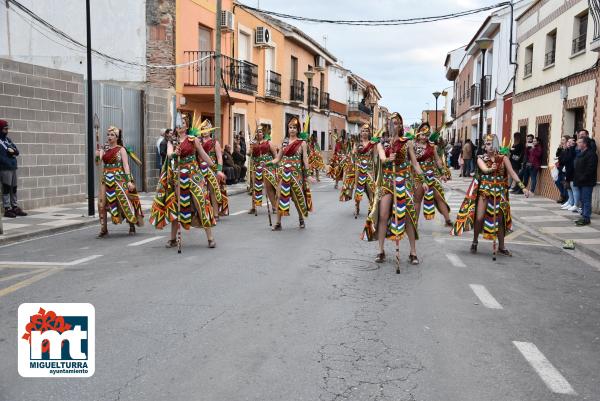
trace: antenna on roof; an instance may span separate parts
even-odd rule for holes
[[[323,47],[326,48],[327,48],[327,35],[323,35]]]

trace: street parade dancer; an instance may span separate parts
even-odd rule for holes
[[[203,132],[197,128],[188,129],[184,122],[184,126],[176,129],[177,136],[174,142],[168,141],[167,146],[167,159],[163,165],[151,211],[150,223],[157,229],[163,229],[167,224],[171,223],[171,235],[166,247],[170,248],[177,247],[181,251],[181,229],[189,230],[191,227],[204,228],[209,248],[215,248],[216,244],[211,228],[217,225],[206,182],[197,160],[201,160],[210,168],[214,167],[214,162],[206,152],[197,136]],[[224,175],[217,166],[216,178],[220,180],[224,179]]]
[[[357,218],[360,212],[360,202],[366,194],[370,206],[372,202],[375,191],[375,162],[377,155],[377,145],[381,132],[377,133],[371,139],[371,128],[369,124],[364,124],[361,128],[359,140],[354,145],[349,160],[349,165],[344,176],[344,180],[340,196],[340,201],[345,202],[352,200],[354,197],[355,205],[354,217]]]
[[[256,208],[263,205],[264,192],[266,191],[267,199],[267,210],[269,214],[271,213],[270,206],[275,212],[276,204],[277,172],[274,166],[270,164],[277,154],[277,150],[274,144],[270,141],[270,137],[265,134],[262,127],[258,126],[255,138],[251,143],[249,152],[251,168],[251,183],[252,205],[249,214],[257,214]]]
[[[309,157],[308,155],[310,169],[309,169],[311,173],[316,177],[316,181],[320,182],[319,172],[325,167],[320,147],[318,143],[317,136],[313,134],[310,138],[308,145]]]
[[[305,228],[305,223],[304,218],[308,217],[308,213],[313,211],[312,196],[309,185],[308,178],[310,171],[310,167],[308,161],[308,147],[306,141],[308,138],[307,130],[310,115],[305,124],[304,132],[300,133],[299,132],[301,126],[298,117],[292,117],[288,122],[288,128],[289,136],[283,143],[276,158],[270,164],[278,166],[277,205],[278,209],[277,214],[277,221],[271,230],[278,231],[282,230],[281,220],[282,216],[289,216],[291,203],[293,202],[298,212],[299,218],[299,226],[301,229]]]
[[[220,216],[229,216],[229,204],[224,174],[217,174],[222,171],[223,164],[222,149],[219,141],[213,138],[212,135],[216,127],[212,127],[211,121],[205,119],[198,128],[201,134],[200,140],[204,150],[210,157],[212,164],[207,163],[207,161],[200,161],[200,169],[208,186],[211,202],[215,217],[218,220]]]
[[[508,147],[499,148],[496,136],[487,134],[484,144],[484,153],[477,158],[477,171],[468,189],[464,200],[458,212],[456,220],[450,235],[460,236],[464,231],[474,230],[474,238],[470,249],[473,254],[477,252],[479,234],[483,231],[484,239],[493,240],[493,253],[494,259],[497,252],[506,256],[512,256],[511,252],[505,247],[505,236],[512,232],[512,221],[510,208],[509,195],[508,176],[512,177],[518,187],[522,189],[527,198],[531,195],[513,169],[509,159],[506,155],[510,152]],[[498,241],[498,248],[496,251],[496,241]]]
[[[330,161],[327,175],[335,181],[334,189],[338,189],[338,183],[343,180],[343,177],[345,169],[346,156],[348,152],[348,141],[344,132],[340,138],[335,137],[335,142],[334,151]]]
[[[417,218],[413,197],[414,185],[413,170],[418,176],[423,176],[423,172],[416,159],[413,141],[403,135],[403,119],[397,111],[391,115],[393,137],[390,144],[377,143],[377,149],[380,161],[375,194],[365,226],[362,237],[370,241],[379,240],[379,252],[374,262],[383,263],[385,259],[384,243],[386,238],[396,242],[396,272],[400,273],[399,242],[406,234],[409,239],[410,247],[409,262],[414,265],[419,264],[416,248],[416,240],[418,239]],[[428,191],[427,184],[423,181],[423,191]]]
[[[108,236],[107,219],[107,210],[110,215],[113,224],[119,224],[125,221],[129,222],[129,235],[135,234],[135,227],[143,226],[143,214],[140,199],[130,170],[129,158],[141,166],[139,158],[130,150],[126,149],[123,145],[121,129],[112,126],[107,129],[107,145],[101,148],[97,142],[96,159],[96,164],[103,163],[103,168],[100,179],[100,187],[98,199],[98,206],[101,228],[97,238]]]
[[[426,220],[431,220],[435,218],[435,208],[443,215],[447,227],[452,227],[452,222],[449,215],[450,208],[445,198],[443,186],[442,182],[446,182],[448,177],[434,141],[437,140],[438,133],[431,133],[429,123],[425,122],[420,125],[417,131],[417,136],[414,145],[415,154],[418,162],[425,175],[415,177],[416,186],[415,191],[415,206],[418,217],[423,204],[423,214]],[[429,191],[424,192],[421,185],[424,179]]]

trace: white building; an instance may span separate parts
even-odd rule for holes
[[[512,123],[522,133],[534,134],[543,145],[544,152],[537,192],[545,196],[557,196],[558,192],[552,181],[548,167],[554,164],[554,153],[559,144],[562,135],[573,135],[575,131],[581,128],[593,126],[594,110],[596,99],[596,87],[598,54],[590,49],[590,43],[594,35],[593,25],[590,21],[587,1],[537,0],[518,17],[517,38],[519,45],[518,63],[519,69],[517,76]]]

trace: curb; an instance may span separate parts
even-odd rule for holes
[[[559,248],[566,252],[568,254],[573,253],[573,250],[563,249],[562,244],[565,239],[558,236],[550,233],[544,233],[525,222],[518,217],[517,218],[513,212],[512,217],[517,223],[523,227],[527,227],[530,231],[534,231],[537,237],[544,240],[550,244]],[[592,250],[591,246],[584,244],[578,243],[576,239],[574,240],[575,246],[575,251],[579,251],[592,258],[598,258],[598,253]],[[466,191],[461,188],[452,188],[452,190],[466,194]],[[561,243],[560,247],[556,242]]]
[[[58,227],[49,227],[49,228],[31,232],[4,236],[0,236],[0,246],[8,245],[15,242],[37,238],[74,230],[98,224],[98,218],[95,216],[86,221],[82,221],[64,226]],[[246,193],[247,192],[245,188],[240,188],[228,192],[228,196],[234,196]],[[143,211],[146,213],[150,211],[150,209],[148,209]]]

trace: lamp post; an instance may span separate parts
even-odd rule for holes
[[[374,109],[377,104],[377,101],[372,95],[369,99],[369,105],[371,109],[371,129],[374,129]]]
[[[92,217],[95,213],[94,194],[95,190],[94,183],[94,170],[93,121],[93,92],[92,63],[91,32],[91,21],[90,0],[86,0],[86,23],[87,77],[87,138],[87,181],[88,215]]]
[[[439,130],[438,127],[438,99],[442,92],[436,91],[432,93],[435,98],[435,127],[434,132],[436,132]]]
[[[312,80],[315,74],[315,72],[311,70],[308,70],[304,72],[304,74],[307,79],[308,83],[308,112],[309,120],[307,129],[309,138],[310,138],[311,134],[310,125],[310,117],[312,98]]]
[[[480,93],[480,99],[479,122],[478,145],[478,154],[482,154],[483,144],[483,135],[484,123],[483,119],[484,113],[484,97],[485,75],[485,57],[486,51],[493,45],[493,40],[486,38],[481,38],[475,41],[482,54],[481,68]]]

